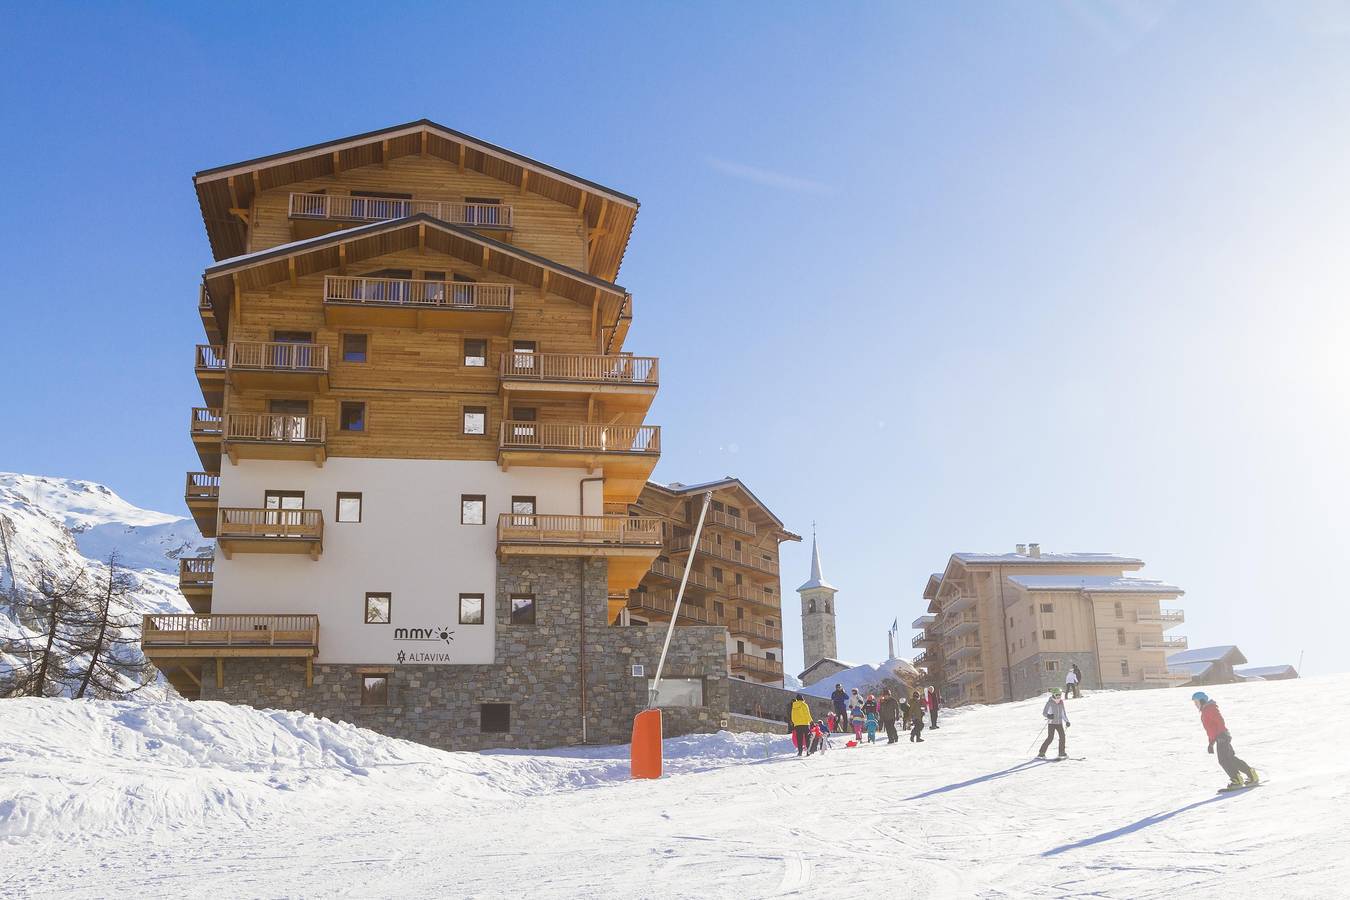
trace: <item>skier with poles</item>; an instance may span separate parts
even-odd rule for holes
[[[1259,785],[1259,778],[1255,770],[1243,760],[1237,757],[1232,746],[1232,738],[1216,702],[1203,692],[1197,691],[1192,696],[1192,700],[1201,714],[1201,721],[1209,740],[1208,753],[1217,754],[1220,765],[1229,776],[1230,782],[1223,792]],[[1243,781],[1244,774],[1247,780]]]
[[[1038,758],[1045,759],[1047,750],[1053,739],[1058,736],[1058,759],[1067,759],[1065,729],[1070,725],[1060,688],[1051,689],[1051,694],[1043,709],[1043,714],[1047,721],[1047,734],[1038,752]]]
[[[837,731],[841,733],[846,732],[848,695],[840,683],[836,683],[835,689],[831,695]]]

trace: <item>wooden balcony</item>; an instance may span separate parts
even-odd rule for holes
[[[1185,622],[1185,615],[1183,610],[1177,609],[1163,609],[1156,612],[1150,611],[1139,611],[1136,615],[1136,622],[1143,624],[1161,624],[1165,630]]]
[[[668,622],[674,608],[675,592],[631,591],[628,595],[626,606],[630,611],[659,618]],[[691,602],[688,590],[681,605],[677,623],[701,625],[726,625],[728,620],[705,605],[696,605]]]
[[[214,574],[214,557],[185,557],[179,559],[179,589],[195,613],[206,613],[210,611]]]
[[[196,407],[191,410],[190,421],[190,435],[204,470],[219,473],[222,453],[223,423],[221,411],[217,408]]]
[[[312,661],[319,651],[319,616],[310,614],[253,615],[218,614],[152,614],[143,616],[141,645],[143,654],[163,671],[186,661],[214,658],[216,662],[216,684],[224,684],[224,660],[228,658],[258,658],[279,657],[302,658],[306,660],[306,685],[312,686]]]
[[[776,612],[781,610],[781,597],[774,593],[752,585],[740,584],[742,585],[731,584],[724,588],[725,595],[733,599]]]
[[[328,387],[329,363],[329,348],[324,344],[299,342],[236,341],[229,344],[227,373],[230,385],[240,390],[276,390],[312,393],[325,392]]]
[[[1180,651],[1188,648],[1188,638],[1183,636],[1157,638],[1139,638],[1138,643],[1138,650],[1160,650],[1170,652]]]
[[[712,557],[739,567],[749,569],[777,577],[778,567],[776,556],[766,553],[762,548],[744,547],[737,551],[732,544],[718,542],[705,538],[698,543],[697,552],[701,555]],[[682,553],[690,551],[691,537],[685,536],[673,540],[670,548],[672,553]]]
[[[757,535],[757,526],[749,520],[720,511],[709,509],[705,522],[705,526],[713,526],[724,527],[752,537]]]
[[[535,400],[578,399],[600,404],[605,421],[616,421],[620,424],[641,424],[658,390],[658,358],[623,355],[506,352],[501,357],[500,373],[502,393],[508,405],[512,399]]]
[[[974,607],[976,603],[976,597],[971,593],[959,593],[955,596],[949,598],[943,608],[944,612],[955,614],[970,609]]]
[[[218,545],[227,560],[236,552],[285,553],[307,554],[316,561],[322,553],[323,523],[322,511],[317,509],[286,510],[274,509],[225,507],[220,509],[216,531]]]
[[[937,642],[938,638],[930,632],[924,632],[916,635],[912,638],[911,647],[916,648],[926,647],[929,645]]]
[[[311,460],[318,466],[322,466],[326,458],[326,417],[308,415],[230,413],[224,417],[224,449],[232,464],[237,464],[240,459],[295,460]]]
[[[604,468],[604,502],[634,503],[655,466],[660,454],[660,426],[504,421],[500,427],[498,461],[504,472],[513,466],[556,467],[582,468],[592,473]]]
[[[506,334],[510,329],[514,306],[514,286],[506,283],[463,282],[435,280],[336,276],[329,275],[324,280],[324,307],[326,323],[335,326],[385,326],[432,330],[468,331],[475,334]]]
[[[954,675],[957,683],[964,685],[983,680],[983,667],[977,662],[967,662],[956,666]]]
[[[216,537],[220,474],[201,472],[187,472],[184,499],[192,516],[204,537]]]
[[[1143,667],[1140,672],[1141,681],[1152,683],[1173,683],[1190,681],[1192,674],[1182,672],[1171,672],[1165,667]]]
[[[931,626],[935,625],[937,621],[937,615],[926,614],[920,616],[913,621],[911,627],[915,629],[927,629]]]
[[[782,628],[755,622],[747,618],[735,617],[728,617],[726,623],[729,632],[733,637],[747,638],[762,646],[782,646],[783,641]]]
[[[300,239],[317,236],[357,224],[397,219],[419,214],[426,214],[446,223],[494,233],[509,232],[514,228],[514,209],[510,205],[415,199],[403,199],[292,192],[290,196],[289,209],[293,238]]]
[[[697,591],[717,593],[726,595],[728,585],[712,581],[707,575],[694,571],[690,571],[688,580],[687,589],[692,589]],[[684,565],[675,566],[660,560],[655,560],[649,568],[650,572],[678,584],[683,576],[684,570]]]
[[[511,556],[562,556],[603,557],[608,560],[609,594],[621,594],[636,587],[661,549],[661,528],[659,518],[621,515],[580,516],[576,515],[531,515],[508,513],[499,515],[497,537],[497,552],[499,560]]]
[[[223,334],[217,323],[214,310],[206,293],[204,283],[199,289],[199,313],[205,333],[210,344],[217,345],[221,344],[223,340]]]
[[[944,633],[949,636],[958,636],[974,632],[979,628],[979,617],[974,613],[967,612],[957,616],[950,616],[945,619]]]
[[[944,642],[944,652],[947,659],[954,660],[962,660],[978,656],[982,650],[978,639],[972,637],[954,641]]]
[[[750,675],[760,680],[781,680],[783,676],[783,666],[781,660],[771,660],[745,653],[734,653],[729,654],[729,666],[732,672],[742,672]]]
[[[208,407],[219,408],[223,405],[224,391],[227,369],[227,361],[224,347],[217,345],[197,345],[195,349],[195,371],[204,400]]]

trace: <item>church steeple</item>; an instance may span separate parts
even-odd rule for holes
[[[813,526],[811,568],[809,580],[797,588],[798,592],[816,588],[824,588],[834,592],[835,588],[826,581],[823,576],[817,539]]]
[[[810,578],[796,590],[802,598],[803,655],[806,669],[824,658],[837,658],[837,647],[834,599],[837,589],[824,579],[818,543],[813,522],[812,541],[812,554]]]

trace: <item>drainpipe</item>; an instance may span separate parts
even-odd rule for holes
[[[587,688],[586,665],[586,610],[585,601],[586,595],[585,558],[579,558],[581,594],[579,621],[579,692],[581,723],[581,744],[587,743]],[[603,482],[603,476],[582,478],[579,482],[579,500],[578,515],[584,515],[584,489],[587,482]]]

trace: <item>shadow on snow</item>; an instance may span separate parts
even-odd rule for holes
[[[1203,800],[1195,802],[1171,811],[1151,815],[1124,826],[1089,837],[1076,842],[1060,846],[1039,854],[1044,858],[1052,857],[1067,851],[1079,849],[1112,840],[1138,831],[1194,809],[1233,797],[1235,792],[1222,794]]]
[[[1046,760],[1032,759],[1003,770],[979,776],[960,782],[951,784],[937,788],[906,798],[902,802],[924,799],[936,795],[1009,776],[1023,770],[1046,763]]]

